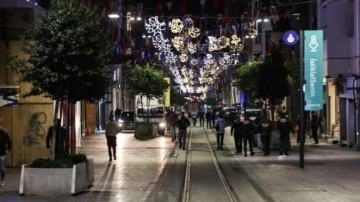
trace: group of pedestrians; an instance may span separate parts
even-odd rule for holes
[[[230,133],[234,138],[236,153],[242,153],[244,149],[244,157],[248,156],[247,148],[249,147],[251,157],[255,154],[253,150],[254,140],[254,134],[260,134],[261,144],[262,142],[263,155],[266,156],[270,155],[270,148],[271,134],[274,127],[272,122],[265,114],[257,124],[256,124],[247,117],[245,116],[243,121],[240,120],[240,117],[236,117],[235,121],[232,123]],[[295,132],[287,115],[288,114],[283,114],[278,121],[278,127],[280,135],[280,145],[279,149],[280,151],[280,155],[289,155],[288,150],[289,150],[290,132]],[[222,142],[220,142],[220,148],[222,148]]]
[[[240,117],[236,117],[235,121],[232,123],[230,133],[234,138],[236,153],[242,153],[242,149],[244,149],[244,155],[246,158],[247,154],[247,145],[249,145],[250,153],[251,157],[255,154],[253,150],[253,136],[255,133],[255,126],[251,120],[247,117],[246,116],[242,122],[240,119]],[[243,144],[244,148],[242,146]]]

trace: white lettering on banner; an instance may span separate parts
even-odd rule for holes
[[[317,59],[311,59],[309,60],[310,64],[310,87],[309,91],[310,97],[315,97],[316,91],[315,87],[316,85],[316,73],[317,75],[316,68],[316,63]]]

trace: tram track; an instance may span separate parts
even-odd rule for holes
[[[217,193],[209,193],[204,195],[208,197],[207,201],[215,200],[212,194],[214,194],[218,197],[222,199],[221,201],[237,202],[240,201],[231,186],[221,166],[214,148],[211,143],[209,135],[205,129],[201,128],[195,128],[195,130],[202,130],[202,132],[194,133],[192,127],[189,137],[187,153],[186,160],[186,165],[184,178],[184,184],[182,196],[182,202],[187,202],[196,201],[195,198],[204,197],[204,196],[194,196],[192,195],[197,195],[199,191],[204,190],[216,190]],[[199,181],[199,179],[203,179],[203,182],[197,182],[195,186],[191,183],[192,179],[196,177],[194,173],[199,173],[199,169],[204,169],[202,174],[208,176],[208,178],[197,177],[196,181]],[[203,163],[207,168],[203,168],[198,166],[192,167],[196,162],[192,160],[195,156],[198,160],[199,158],[205,159]],[[195,134],[197,135],[196,139],[197,143],[193,142],[194,138],[193,136]],[[208,187],[200,187],[199,184],[202,186],[210,186]],[[216,180],[215,176],[214,169],[216,172]],[[200,147],[206,145],[206,150],[204,147]],[[211,177],[211,181],[209,180]],[[196,186],[198,187],[191,187]]]

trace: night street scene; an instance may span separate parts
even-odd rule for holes
[[[0,202],[7,202],[263,202],[360,202],[360,136],[360,0],[0,0]]]

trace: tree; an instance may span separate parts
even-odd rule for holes
[[[168,89],[169,85],[164,79],[164,77],[159,70],[156,70],[151,64],[147,64],[144,66],[139,66],[137,65],[128,72],[125,80],[126,84],[126,88],[130,95],[134,96],[136,95],[145,96],[147,100],[148,106],[152,98],[162,99],[164,92]]]
[[[274,110],[276,105],[282,102],[285,97],[289,95],[290,91],[289,90],[289,71],[285,64],[285,60],[284,58],[278,49],[274,49],[272,53],[266,57],[265,61],[259,65],[258,74],[258,82],[257,86],[258,90],[258,96],[264,100],[268,100],[271,108],[271,113],[273,121],[274,119]]]
[[[11,68],[20,75],[20,82],[28,82],[32,84],[32,89],[23,96],[42,95],[57,100],[55,108],[54,125],[55,125],[58,111],[61,107],[62,101],[68,101],[69,109],[73,109],[73,102],[83,100],[90,101],[94,101],[103,97],[111,83],[112,75],[112,68],[110,62],[110,47],[105,35],[95,8],[84,5],[75,0],[54,0],[49,10],[44,13],[41,17],[41,22],[38,27],[31,30],[24,38],[22,45],[22,49],[29,57],[26,59],[21,59],[15,56],[10,64]],[[67,116],[72,116],[70,111]],[[68,122],[68,127],[72,124]]]
[[[257,97],[258,91],[258,83],[257,83],[259,76],[259,68],[260,62],[248,62],[240,67],[236,72],[237,82],[237,84],[242,91],[245,92],[246,96],[248,97],[245,101],[244,106],[246,109],[247,100],[249,100],[248,98],[249,98],[253,99]]]

